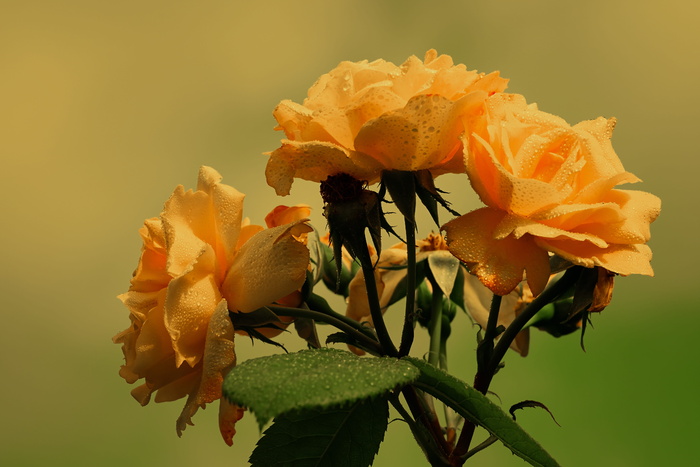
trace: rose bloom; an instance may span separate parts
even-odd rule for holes
[[[598,118],[571,126],[559,117],[538,110],[535,104],[527,104],[521,95],[497,94],[487,100],[485,116],[469,125],[474,131],[464,135],[466,167],[472,186],[486,206],[462,216],[444,225],[450,251],[467,264],[471,272],[496,294],[505,295],[514,289],[523,278],[523,271],[535,297],[543,290],[550,276],[549,254],[553,253],[575,264],[590,268],[596,265],[621,275],[636,274],[654,275],[650,265],[651,251],[646,244],[650,237],[650,225],[660,213],[660,199],[646,192],[616,189],[618,184],[639,182],[638,178],[624,169],[610,142],[616,119]]]
[[[340,63],[335,69],[324,75],[309,89],[307,98],[300,104],[287,100],[281,102],[273,114],[287,138],[278,149],[271,153],[266,172],[268,184],[280,195],[288,195],[294,178],[320,182],[329,176],[344,173],[371,183],[378,181],[383,170],[416,171],[430,169],[434,176],[449,172],[462,173],[464,169],[459,136],[463,131],[463,114],[477,114],[483,112],[483,102],[490,95],[504,90],[507,82],[495,72],[487,75],[467,70],[464,65],[454,65],[451,57],[429,50],[422,61],[413,55],[400,66],[383,60]]]
[[[234,332],[228,310],[245,313],[282,299],[298,290],[304,282],[310,254],[300,238],[312,229],[302,219],[308,215],[308,208],[281,209],[267,217],[269,226],[284,218],[286,224],[265,229],[241,219],[244,195],[233,188],[220,182],[221,177],[213,168],[201,167],[197,189],[191,192],[179,185],[166,203],[160,217],[146,220],[140,231],[143,242],[142,254],[128,292],[119,296],[130,311],[131,325],[112,339],[121,346],[126,360],[119,373],[129,384],[143,378],[144,383],[133,390],[132,395],[145,406],[155,391],[156,403],[188,397],[176,424],[177,434],[181,435],[198,408],[220,399],[220,428],[225,441],[231,446],[235,423],[242,415],[242,409],[221,399],[221,387],[224,377],[236,363],[234,348]]]

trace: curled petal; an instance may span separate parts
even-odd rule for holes
[[[283,142],[281,147],[271,153],[266,169],[266,176],[268,184],[273,187],[278,195],[283,196],[288,195],[294,178],[300,178],[311,181],[320,182],[332,175],[343,173],[350,175],[359,180],[365,180],[371,183],[379,179],[382,167],[369,157],[358,153],[352,152],[334,144],[322,142],[296,143],[291,141]]]
[[[201,251],[196,261],[180,276],[172,280],[168,286],[165,304],[165,312],[164,321],[177,356],[177,367],[186,362],[193,368],[202,357],[202,348],[210,318],[221,298],[217,284],[213,274],[215,259],[212,248],[207,244]]]
[[[295,238],[313,230],[303,220],[295,223],[264,230],[254,235],[240,250],[227,274],[222,287],[222,293],[233,310],[249,312],[280,299],[300,288],[304,283],[309,262],[309,252],[306,246]]]
[[[458,258],[466,263],[471,273],[476,275],[494,294],[503,295],[510,293],[523,279],[523,272],[526,271],[528,283],[534,296],[538,295],[546,286],[550,273],[548,253],[535,243],[535,239],[529,233],[517,238],[512,235],[502,238],[496,238],[495,232],[497,227],[506,215],[504,212],[490,208],[483,208],[464,215],[445,224],[442,228],[445,232],[449,250]]]
[[[547,239],[537,239],[538,244],[575,264],[589,268],[599,266],[608,270],[622,275],[637,274],[652,276],[654,275],[650,262],[652,255],[651,250],[646,244],[634,244],[626,245],[612,244],[605,248],[600,248],[588,242],[580,242],[569,240]]]
[[[290,207],[281,205],[273,209],[265,218],[265,222],[268,228],[276,227],[282,225],[305,219],[309,217],[311,213],[311,208],[307,205],[298,205]]]
[[[193,425],[191,418],[199,408],[220,398],[222,394],[221,389],[224,377],[236,363],[236,358],[234,350],[234,331],[229,316],[228,306],[225,300],[221,300],[216,307],[206,330],[206,339],[200,384],[190,394],[181,414],[176,423],[178,437],[182,434],[187,425]]]
[[[233,441],[232,439],[236,432],[235,427],[236,422],[240,420],[244,415],[245,409],[229,402],[225,398],[221,398],[219,408],[219,427],[222,437],[228,446],[233,446]]]

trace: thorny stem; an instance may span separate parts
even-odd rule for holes
[[[380,343],[384,351],[381,353],[393,357],[398,357],[398,351],[394,345],[389,334],[384,321],[380,305],[379,297],[374,274],[374,267],[365,242],[356,242],[360,245],[355,252],[360,262],[364,276],[370,311],[373,322]]]
[[[394,394],[389,399],[391,403],[407,423],[416,440],[421,447],[426,457],[432,466],[451,467],[447,457],[446,452],[437,444],[434,437],[428,436],[427,432],[422,430],[418,424],[405,409],[398,399],[398,394]]]
[[[338,314],[333,315],[312,310],[279,306],[269,305],[268,308],[272,310],[276,315],[284,316],[308,318],[326,323],[334,326],[350,335],[354,338],[379,355],[383,355],[384,351],[375,338],[369,335],[367,330],[362,328],[362,324]]]
[[[404,397],[416,420],[422,423],[431,434],[436,443],[438,443],[444,453],[449,453],[451,448],[447,443],[443,435],[443,431],[438,418],[433,409],[429,407],[426,401],[418,392],[414,386],[406,386],[401,390]]]
[[[486,395],[495,373],[503,357],[517,335],[532,318],[546,305],[555,300],[575,283],[580,276],[581,268],[572,266],[558,281],[547,288],[520,313],[503,332],[490,357],[486,362],[483,369],[478,369],[474,382],[474,388]],[[455,448],[449,458],[453,461],[460,459],[464,460],[472,440],[475,428],[474,423],[466,423]],[[491,321],[491,315],[488,320]]]
[[[414,340],[415,302],[416,280],[416,239],[415,224],[405,217],[405,224],[407,248],[406,304],[404,322],[401,341],[399,351],[399,357],[408,355]]]

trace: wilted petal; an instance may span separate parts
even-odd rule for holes
[[[221,398],[219,408],[219,428],[222,436],[225,442],[229,447],[233,445],[232,437],[236,434],[235,425],[244,415],[245,409],[229,402],[225,398]]]
[[[264,230],[253,236],[240,250],[228,272],[222,288],[222,293],[234,311],[250,312],[285,296],[300,288],[304,283],[309,262],[308,248],[294,237],[312,231],[311,227],[301,221],[295,223]]]
[[[489,207],[470,212],[449,222],[441,228],[445,230],[449,250],[458,258],[466,263],[471,273],[476,275],[491,291],[499,295],[507,295],[523,280],[523,272],[527,271],[527,280],[534,295],[538,295],[545,287],[550,274],[548,253],[536,244],[532,236],[526,235],[516,239],[513,235],[498,240],[494,233],[497,227],[507,214],[503,212]]]

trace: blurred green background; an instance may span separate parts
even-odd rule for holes
[[[173,429],[183,401],[139,407],[117,373],[123,357],[110,338],[128,325],[127,311],[114,296],[126,290],[141,248],[137,232],[144,218],[156,216],[177,183],[194,188],[199,165],[212,165],[224,175],[224,181],[247,193],[246,213],[257,224],[275,204],[312,204],[315,224],[323,229],[317,185],[296,181],[291,198],[278,199],[264,181],[265,152],[276,148],[281,135],[273,131],[272,109],[284,97],[300,101],[313,81],[340,61],[382,58],[399,63],[432,47],[479,71],[499,70],[511,80],[510,89],[573,123],[601,115],[619,118],[613,142],[626,168],[645,181],[633,188],[653,192],[664,200],[662,215],[652,228],[655,276],[618,279],[613,304],[595,319],[583,353],[575,336],[557,340],[535,331],[529,357],[507,356],[506,369],[493,386],[506,407],[525,398],[545,402],[563,426],[557,427],[543,410],[521,410],[517,420],[565,466],[644,466],[693,464],[700,425],[697,331],[700,327],[698,291],[698,153],[700,46],[698,3],[679,0],[648,2],[618,0],[567,2],[553,0],[449,1],[295,1],[6,1],[0,3],[0,177],[2,181],[0,291],[2,299],[0,464],[7,466],[187,465],[243,466],[259,435],[252,416],[243,418],[232,449],[219,439],[215,407],[199,413],[180,440]],[[421,466],[426,464],[403,423],[392,423],[375,466]],[[452,368],[459,377],[472,380],[474,332],[461,316],[452,343]],[[498,444],[474,458],[478,465],[517,466],[525,464]],[[238,338],[237,348],[241,359],[266,349]],[[466,179],[445,176],[438,186],[457,192]],[[472,196],[454,203],[463,212],[476,204]]]

